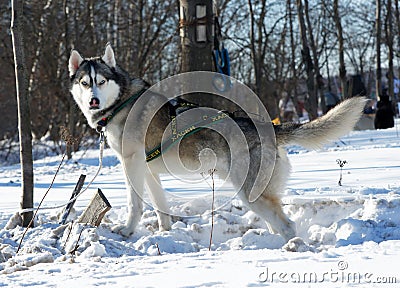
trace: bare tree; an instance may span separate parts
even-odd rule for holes
[[[318,100],[318,95],[319,93],[320,102],[322,110],[325,114],[326,108],[323,88],[320,70],[319,57],[317,49],[317,44],[314,35],[314,28],[311,22],[310,17],[310,11],[309,4],[308,0],[304,0],[304,5],[305,15],[307,26],[309,38],[309,41],[313,58],[314,76],[314,84],[316,88],[316,96]]]
[[[388,48],[388,88],[388,96],[390,96],[390,99],[394,100],[394,78],[393,59],[394,55],[393,48],[394,37],[393,32],[392,6],[392,0],[387,0],[386,4],[385,31],[386,44]]]
[[[317,107],[318,109],[318,102],[316,90],[315,79],[315,74],[313,61],[311,57],[310,50],[308,45],[309,41],[308,40],[304,14],[304,8],[302,0],[297,0],[297,7],[299,26],[300,31],[302,48],[302,59],[305,66],[307,81],[306,79],[308,94],[305,103],[305,108],[309,114],[310,120],[318,118]]]
[[[398,34],[400,34],[400,13],[399,2],[398,0],[394,0],[395,6],[395,18],[397,33],[397,49],[400,49],[400,37]],[[400,51],[397,51],[396,54],[397,58],[398,57],[400,56]],[[398,74],[399,78],[400,76],[400,66],[397,68],[399,69]]]
[[[390,49],[385,39],[386,32],[392,34],[386,38],[394,39],[393,52],[398,57],[400,19],[398,0],[374,1],[335,0],[331,1],[289,0],[285,1],[271,0],[215,0],[223,39],[231,60],[231,75],[251,86],[257,93],[273,118],[278,114],[277,100],[285,90],[302,102],[306,91],[305,108],[312,117],[316,117],[318,101],[316,78],[320,74],[328,73],[329,88],[341,88],[344,95],[348,93],[346,73],[364,74],[369,71],[370,78],[364,78],[369,92],[374,90],[376,70],[380,82],[382,70],[389,63]],[[67,126],[75,137],[92,135],[68,91],[69,81],[66,67],[71,48],[76,48],[85,56],[96,55],[102,52],[106,43],[111,41],[118,57],[119,63],[134,76],[141,77],[152,83],[179,72],[182,65],[182,48],[179,33],[179,25],[194,25],[196,21],[179,22],[179,0],[154,1],[138,0],[134,1],[26,0],[24,19],[29,24],[24,27],[25,41],[34,44],[25,46],[27,72],[30,80],[31,126],[34,142],[45,137],[59,144],[59,126]],[[12,60],[12,50],[7,29],[0,29],[0,64],[3,68],[0,72],[4,84],[0,88],[0,107],[5,115],[0,127],[0,137],[16,138],[16,99],[9,99],[8,94],[14,90],[14,80],[8,71],[14,67]],[[0,2],[0,25],[9,24],[10,15],[9,2]],[[377,22],[371,11],[377,3],[382,14]],[[394,22],[390,30],[386,10],[393,5],[391,13]],[[211,51],[207,50],[206,56],[213,70]],[[339,74],[342,80],[338,82],[335,74]],[[378,29],[379,22],[387,26]],[[381,93],[381,83],[377,93]],[[321,97],[321,107],[325,98]]]
[[[175,0],[168,0],[161,3],[152,1],[111,1],[107,3],[96,1],[65,0],[61,1],[45,0],[28,0],[24,2],[26,12],[24,18],[29,25],[24,26],[26,41],[36,45],[26,45],[26,65],[30,78],[31,112],[32,117],[31,128],[35,141],[44,138],[59,142],[59,129],[60,125],[67,126],[75,137],[82,136],[89,131],[68,91],[69,85],[67,70],[68,59],[71,48],[79,49],[85,55],[94,55],[100,53],[107,42],[112,41],[118,54],[119,63],[125,67],[133,76],[140,76],[151,82],[170,76],[177,71],[178,62],[176,49],[178,45],[177,15],[173,15],[178,9]],[[12,52],[11,46],[7,48],[6,29],[0,29],[0,48],[2,52],[0,58],[2,67],[14,65],[8,58]],[[0,14],[3,19],[9,19],[7,5],[0,3]],[[4,93],[0,93],[0,102],[1,107],[5,106],[7,98]],[[13,81],[8,80],[4,91],[13,91]],[[0,137],[4,136],[3,126],[7,127],[8,132],[16,129],[5,125],[0,125]],[[10,119],[17,111],[15,103],[15,112],[10,109]],[[137,32],[137,26],[141,28],[142,38]],[[1,73],[4,80],[7,73]],[[111,33],[104,33],[108,28]],[[67,153],[71,157],[71,149]],[[142,15],[141,22],[138,15]],[[76,146],[73,150],[80,148]]]
[[[254,71],[256,88],[256,92],[259,96],[261,92],[260,90],[262,78],[262,68],[265,56],[266,50],[266,46],[263,40],[263,27],[266,15],[266,0],[262,0],[260,4],[261,6],[258,20],[256,20],[256,16],[253,8],[253,4],[251,0],[248,0],[248,4],[250,15],[250,49],[253,62]]]
[[[299,104],[298,97],[298,70],[296,67],[296,48],[294,31],[293,24],[293,18],[294,12],[291,6],[291,0],[287,0],[287,9],[289,16],[289,24],[290,46],[290,56],[291,54],[290,66],[292,81],[292,86],[288,93],[291,93],[293,98],[296,105],[297,114],[301,117],[303,112],[301,107],[299,107],[298,102]]]
[[[371,15],[371,3],[365,2],[354,3],[350,2],[347,6],[342,9],[345,17],[341,17],[343,26],[347,28],[343,31],[345,42],[345,53],[348,59],[347,63],[351,65],[357,74],[364,75],[364,73],[372,67],[373,63],[370,62],[369,54],[375,57],[374,52],[373,45],[375,33],[374,28],[374,14]],[[353,17],[349,12],[353,12],[359,15],[359,17]]]
[[[23,14],[23,0],[11,0],[12,9],[11,28],[14,56],[16,91],[18,106],[19,139],[20,143],[20,157],[22,181],[22,196],[21,209],[33,208],[33,172],[32,149],[32,140],[30,124],[30,113],[28,91],[28,77],[24,51],[23,26],[22,18]],[[22,214],[23,226],[26,227],[31,221],[33,214],[32,212],[26,212]]]
[[[248,33],[242,42],[249,52],[250,59],[247,61],[251,68],[249,75],[249,81],[253,86],[255,91],[266,107],[271,117],[274,118],[279,115],[278,102],[282,92],[287,87],[284,87],[286,77],[289,70],[289,64],[290,55],[287,54],[284,48],[287,40],[287,19],[285,10],[272,21],[268,21],[270,15],[273,15],[278,9],[279,2],[258,1],[258,2],[248,0],[247,4],[249,11],[249,15],[245,15],[246,19],[250,17],[250,25]]]
[[[343,100],[349,97],[349,93],[347,85],[347,75],[345,62],[344,57],[344,43],[343,32],[339,10],[339,4],[338,0],[334,0],[333,9],[333,16],[336,28],[337,34],[338,43],[339,57],[339,76],[341,84],[342,96]]]
[[[381,0],[376,0],[376,12],[375,16],[376,16],[375,20],[376,30],[376,94],[378,98],[379,98],[382,92],[382,78],[381,57]]]

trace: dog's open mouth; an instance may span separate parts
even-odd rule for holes
[[[91,110],[100,109],[99,104],[100,104],[100,100],[99,99],[94,97],[94,98],[91,99],[89,103],[89,107],[90,105],[89,109]]]

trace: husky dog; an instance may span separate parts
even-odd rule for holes
[[[165,171],[165,164],[159,158],[146,164],[146,153],[159,145],[165,129],[171,121],[168,107],[164,106],[153,116],[153,110],[160,103],[165,103],[165,97],[157,95],[142,100],[140,113],[127,123],[129,111],[140,97],[128,103],[128,100],[149,88],[148,84],[140,79],[131,79],[126,71],[117,66],[112,46],[107,45],[103,56],[85,59],[74,49],[69,58],[69,70],[71,82],[70,90],[75,100],[91,127],[97,129],[99,125],[106,128],[107,142],[124,165],[128,194],[128,213],[126,223],[112,229],[128,237],[133,233],[142,215],[142,196],[145,185],[156,211],[160,230],[169,230],[171,226],[168,206],[163,188],[161,188],[159,175]],[[252,210],[267,222],[272,232],[281,234],[287,241],[296,236],[295,224],[283,213],[280,197],[285,188],[290,169],[290,164],[283,146],[296,143],[308,148],[317,148],[351,131],[360,117],[365,103],[364,99],[356,97],[342,102],[322,117],[305,124],[288,124],[275,127],[276,147],[270,148],[276,156],[271,178],[256,201],[249,201],[249,190],[255,178],[253,171],[257,171],[261,150],[261,143],[254,125],[248,124],[252,120],[234,119],[249,142],[249,169],[244,183],[237,183],[235,171],[230,176],[233,185],[238,191],[239,198]],[[216,170],[224,176],[228,174],[230,160],[228,150],[233,149],[242,149],[233,136],[228,143],[218,133],[208,129],[203,129],[183,139],[179,149],[180,161],[191,170],[199,166],[199,155],[206,148],[212,148],[218,155],[215,166]],[[129,146],[122,149],[123,134],[129,138]],[[143,127],[142,123],[150,114],[152,118],[149,126]],[[147,169],[147,164],[151,169]]]

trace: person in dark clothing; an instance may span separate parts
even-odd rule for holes
[[[375,104],[375,100],[373,99],[369,99],[367,102],[367,103],[363,111],[364,115],[373,116],[375,116],[376,111]]]
[[[337,105],[340,101],[339,97],[335,94],[329,91],[328,91],[324,93],[326,109],[326,112],[330,110]]]
[[[389,99],[389,95],[388,97],[385,92],[382,94],[384,95],[380,96],[380,99],[377,104],[377,108],[374,122],[375,128],[376,129],[385,129],[394,127],[394,118],[395,114],[393,108],[392,103]]]
[[[366,88],[361,75],[352,75],[348,82],[347,83],[347,84],[350,90],[351,89],[350,93],[352,93],[348,96],[365,96],[366,94]]]

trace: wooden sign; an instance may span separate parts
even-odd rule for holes
[[[111,206],[110,204],[103,193],[102,193],[101,189],[98,189],[97,193],[93,196],[88,206],[79,219],[78,218],[78,223],[86,223],[98,227],[107,211],[111,210]]]

